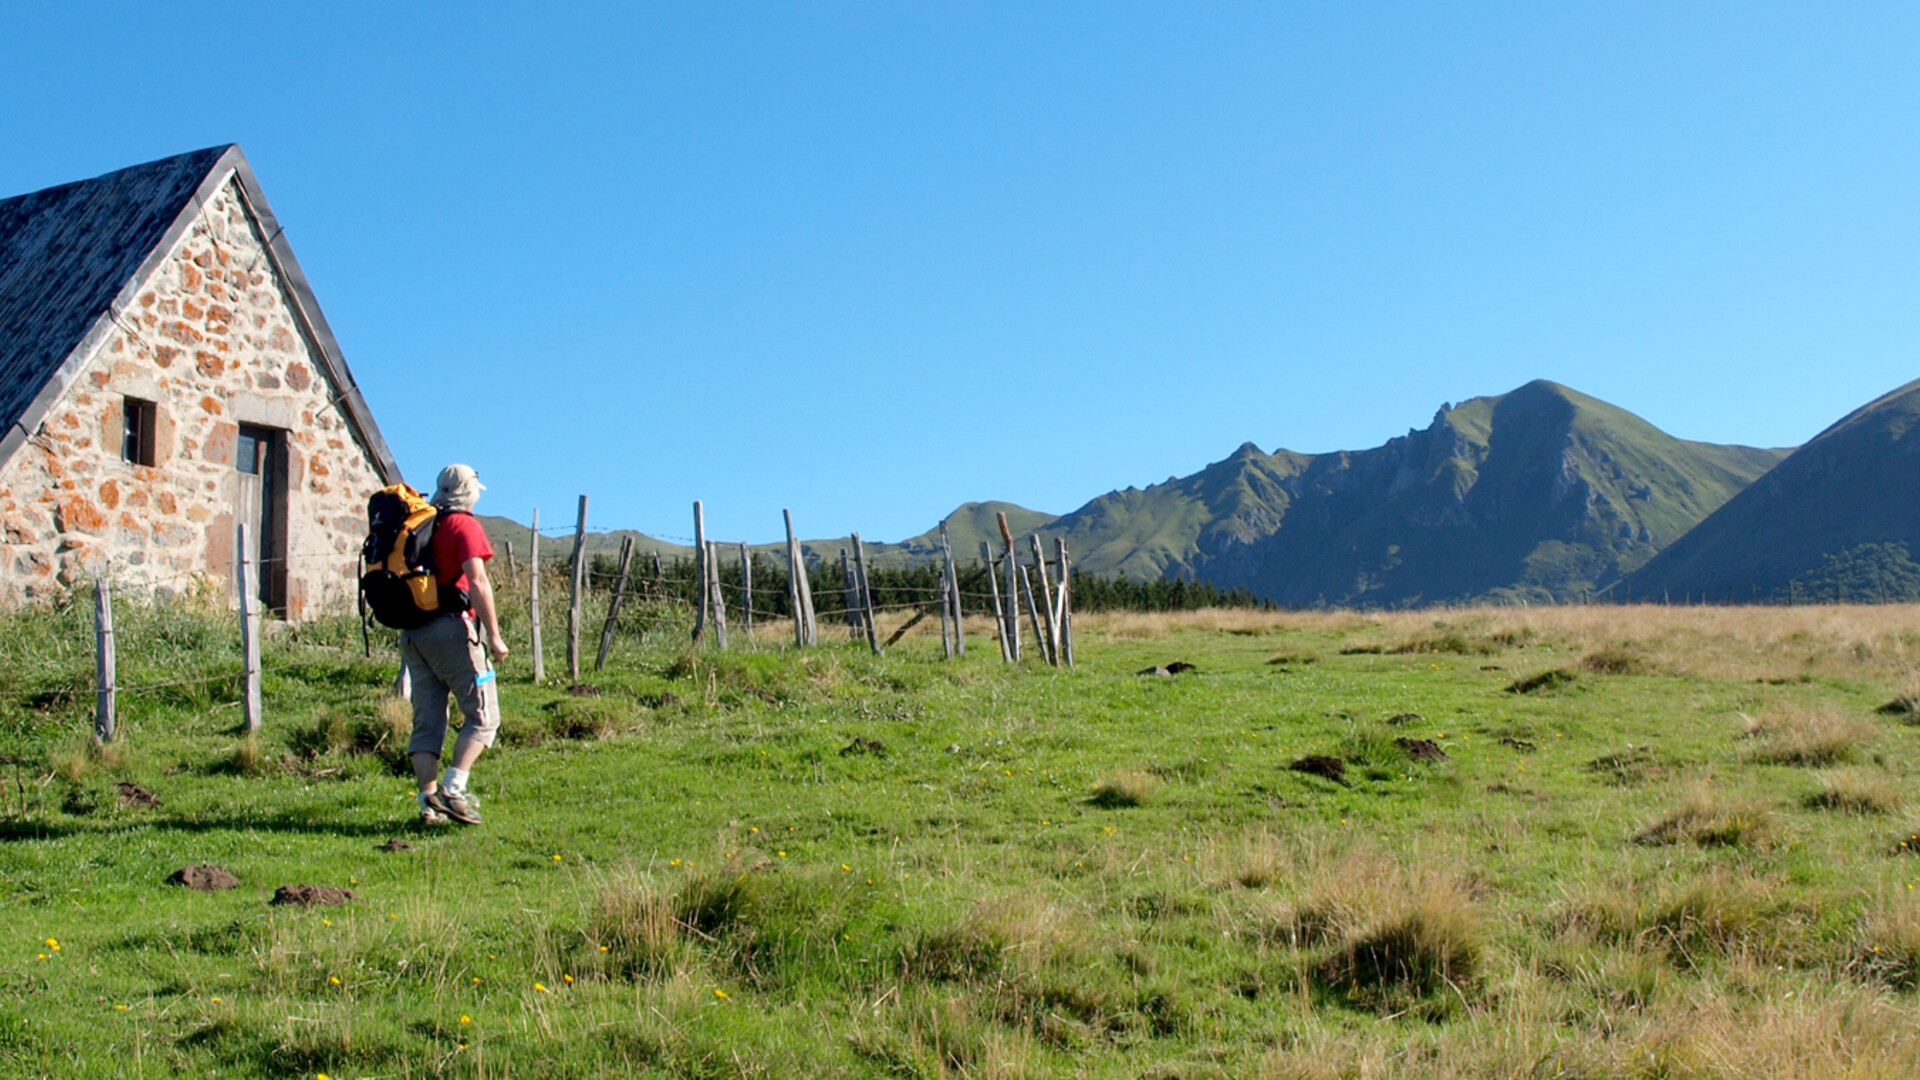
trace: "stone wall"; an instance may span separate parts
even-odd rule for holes
[[[230,179],[146,286],[103,348],[36,432],[0,472],[0,597],[13,603],[55,600],[73,587],[104,574],[120,587],[163,596],[210,589],[231,597],[238,482],[234,452],[241,422],[287,431],[287,616],[293,620],[353,603],[352,569],[365,528],[365,498],[382,484],[378,468],[358,438],[312,341],[306,335],[235,183]],[[129,396],[157,403],[155,464],[148,468],[123,461],[124,399]]]

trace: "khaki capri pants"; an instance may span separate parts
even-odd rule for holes
[[[400,635],[401,656],[410,676],[413,728],[408,748],[409,754],[424,753],[442,754],[449,722],[448,701],[450,694],[459,701],[464,718],[460,742],[476,741],[490,748],[500,725],[496,683],[476,628],[465,614],[442,616],[422,627],[405,631]]]

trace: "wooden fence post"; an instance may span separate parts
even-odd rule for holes
[[[1072,637],[1071,580],[1071,565],[1066,543],[1062,537],[1055,537],[1056,554],[1060,575],[1060,584],[1057,602],[1059,614],[1056,620],[1060,635],[1062,660],[1068,668],[1074,667],[1074,658]]]
[[[101,743],[113,741],[116,728],[116,649],[113,628],[113,617],[109,582],[104,577],[96,581],[96,702],[95,735]]]
[[[694,519],[695,572],[697,577],[695,611],[695,618],[692,634],[693,642],[696,647],[702,642],[706,624],[709,603],[707,562],[709,557],[705,537],[703,504],[696,500],[693,505]]]
[[[752,570],[752,553],[746,541],[739,544],[742,560],[742,600],[743,630],[748,648],[753,646]]]
[[[997,521],[1004,545],[1006,603],[1005,634],[1012,660],[1017,662],[1021,656],[1021,645],[1018,618],[1020,613],[1018,580],[1019,576],[1011,532],[1004,512],[997,512]]]
[[[1041,603],[1035,607],[1036,634],[1041,635],[1041,642],[1046,659],[1051,666],[1059,666],[1058,628],[1054,620],[1054,599],[1042,545],[1038,536],[1035,532],[1029,536],[1033,558],[1033,575],[1039,582]],[[1030,594],[1029,603],[1033,602]]]
[[[878,638],[871,587],[864,558],[864,547],[859,533],[855,532],[851,538],[853,544],[855,562],[859,580],[859,591],[862,608],[862,620],[865,625],[865,632],[872,652],[877,655],[882,651]]]
[[[634,546],[634,537],[630,535],[623,538],[616,584],[610,600],[606,621],[602,632],[594,669],[597,672],[603,669],[609,655],[626,588]]]
[[[843,603],[850,632],[850,641],[860,630],[860,619],[857,595],[857,584],[851,568],[847,549],[843,547],[840,551],[840,561],[843,574]]]
[[[805,618],[802,612],[800,598],[800,584],[803,572],[797,544],[793,532],[790,510],[783,508],[783,518],[785,523],[789,569],[789,607],[794,622],[795,646],[799,648],[807,646],[807,636]]]
[[[939,597],[943,658],[951,660],[956,655],[953,641],[952,596],[954,591],[950,570],[950,560],[943,560],[940,571],[939,586]],[[947,536],[946,521],[940,523],[941,540],[943,552],[947,549]]]
[[[983,539],[980,543],[980,551],[986,571],[998,631],[997,636],[1004,663],[1013,661],[1006,632],[1007,626],[998,580],[994,568],[994,559],[989,542]]]
[[[1036,646],[1042,660],[1052,663],[1048,653],[1048,643],[1046,633],[1041,622],[1040,606],[1036,602],[1031,579],[1026,567],[1015,564],[1027,605]]]
[[[588,571],[584,549],[585,530],[587,519],[588,497],[583,494],[579,496],[575,538],[572,557],[572,579],[570,596],[568,637],[568,659],[570,686],[580,683],[580,646],[584,616],[583,595],[588,585]]]
[[[533,678],[536,685],[542,683],[545,677],[540,598],[539,529],[539,511],[536,507],[532,514],[532,527],[529,541],[531,650],[533,665]]]
[[[709,598],[712,609],[712,616],[716,645],[723,650],[728,647],[728,635],[724,597],[721,585],[717,542],[707,541],[707,565],[710,578]]]
[[[238,525],[238,574],[240,590],[240,617],[243,652],[244,718],[249,733],[260,730],[262,707],[256,561],[250,547],[250,531],[245,522]]]
[[[953,639],[954,655],[965,656],[963,607],[959,580],[944,520],[941,526],[941,541],[953,621]]]
[[[509,540],[504,543],[508,572],[508,580],[510,584],[517,580],[517,568],[513,543]]]

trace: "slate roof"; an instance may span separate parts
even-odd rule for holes
[[[359,435],[386,482],[398,481],[401,474],[373,419],[304,276],[237,144],[195,151],[0,201],[0,468],[24,443],[106,340],[116,322],[197,218],[205,202],[231,177],[236,180],[308,336],[313,340]]]

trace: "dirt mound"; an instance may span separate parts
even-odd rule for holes
[[[1402,737],[1395,739],[1395,744],[1408,754],[1414,761],[1430,763],[1448,760],[1448,755],[1436,742],[1426,739],[1415,739]]]
[[[306,885],[283,885],[278,888],[270,901],[271,905],[306,906],[338,906],[357,899],[356,895],[350,890],[326,886]]]
[[[1315,755],[1298,759],[1289,766],[1290,770],[1320,776],[1335,782],[1344,784],[1345,763],[1339,758]]]
[[[1498,741],[1503,745],[1522,752],[1529,753],[1535,752],[1538,748],[1535,743],[1510,736],[1504,736]]]
[[[160,804],[156,795],[134,783],[122,781],[115,785],[118,792],[120,805],[124,807],[156,807]]]
[[[1423,722],[1423,717],[1416,713],[1402,713],[1388,718],[1385,723],[1392,726],[1406,726]]]
[[[598,697],[602,695],[602,690],[595,686],[583,683],[570,686],[567,692],[574,697]]]
[[[413,846],[410,842],[396,838],[376,847],[376,850],[392,853],[403,852],[413,850]]]
[[[886,752],[884,745],[880,741],[856,736],[849,744],[840,751],[842,757],[857,755],[882,755]]]
[[[1517,680],[1508,687],[1509,693],[1526,694],[1554,691],[1577,681],[1576,673],[1567,669],[1553,669]]]
[[[211,892],[235,888],[240,884],[236,876],[224,868],[207,864],[201,864],[178,869],[166,879],[167,883],[182,886],[199,892]]]

